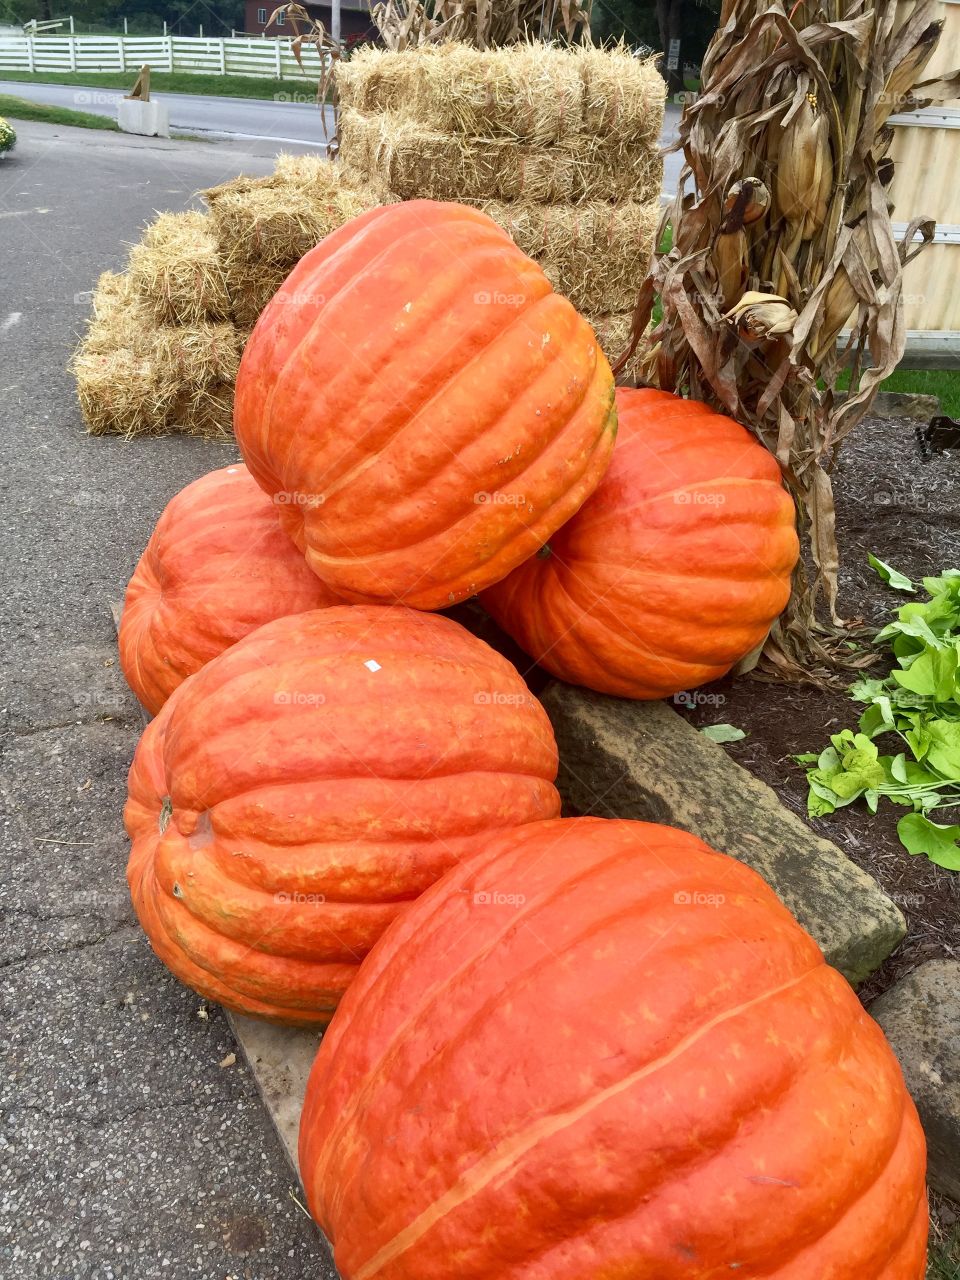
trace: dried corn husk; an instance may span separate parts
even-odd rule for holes
[[[371,14],[387,49],[403,49],[454,40],[485,49],[512,43],[531,37],[547,40],[554,34],[565,36],[568,41],[589,38],[592,0],[512,0],[491,4],[484,0],[434,0],[428,5],[421,0],[384,0],[372,7]]]
[[[736,304],[723,316],[724,320],[733,321],[742,340],[749,343],[756,343],[782,337],[790,333],[798,317],[797,313],[790,305],[787,299],[776,295],[755,291],[751,291],[744,294]]]
[[[714,245],[713,256],[720,297],[723,307],[729,307],[743,294],[748,272],[747,261],[749,249],[749,241],[746,233],[742,228],[734,232],[718,235]]]
[[[736,182],[730,187],[723,205],[723,215],[720,227],[721,234],[728,234],[759,221],[766,213],[770,204],[770,195],[767,187],[756,178],[750,177]]]
[[[861,222],[852,232],[839,267],[824,295],[822,323],[816,349],[817,356],[827,352],[834,344],[841,330],[858,307],[861,295],[852,279],[870,278],[876,262],[866,260],[870,252],[870,242],[866,222]]]
[[[891,70],[886,80],[876,111],[876,124],[879,129],[892,114],[909,109],[912,104],[912,91],[918,84],[920,76],[936,49],[943,27],[943,21],[930,23],[903,57]]]
[[[828,118],[820,108],[814,94],[808,92],[803,95],[779,136],[776,147],[776,198],[779,212],[790,222],[800,224],[802,238],[809,238],[822,223],[826,207],[826,198],[832,186],[833,173]]]

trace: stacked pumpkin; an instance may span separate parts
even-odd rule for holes
[[[242,356],[234,424],[245,462],[192,484],[165,511],[129,588],[120,637],[123,670],[154,718],[140,742],[129,779],[130,884],[138,915],[157,953],[186,984],[230,1008],[282,1023],[331,1029],[321,1045],[302,1117],[301,1167],[311,1209],[331,1238],[344,1280],[404,1280],[748,1276],[920,1279],[926,1239],[922,1133],[890,1050],[845,983],[755,873],[678,832],[642,823],[560,818],[551,724],[515,669],[490,647],[436,611],[475,594],[548,670],[602,691],[655,698],[721,674],[758,644],[786,600],[798,543],[775,461],[740,427],[703,407],[651,391],[618,391],[589,326],[486,215],[459,205],[413,202],[371,210],[334,233],[301,261],[261,318]]]

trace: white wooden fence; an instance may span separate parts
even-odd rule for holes
[[[317,80],[321,71],[321,57],[314,48],[303,48],[303,70],[291,51],[289,38],[242,38],[224,39],[166,36],[149,37],[75,36],[31,36],[0,34],[0,79],[4,69],[36,73],[51,72],[136,72],[146,62],[154,71],[241,75],[264,78]]]

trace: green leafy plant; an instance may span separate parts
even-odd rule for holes
[[[704,726],[700,730],[701,734],[716,743],[723,744],[743,740],[747,735],[743,730],[729,724],[722,723]]]
[[[8,151],[12,149],[16,142],[16,135],[14,130],[4,118],[0,116],[0,154]]]
[[[936,823],[930,815],[941,809],[960,808],[960,569],[949,569],[939,576],[922,579],[928,601],[911,601],[898,609],[895,618],[876,635],[876,642],[890,647],[895,664],[884,678],[861,678],[850,689],[852,699],[865,705],[857,730],[845,729],[831,736],[829,745],[819,754],[802,754],[795,759],[808,766],[808,810],[811,816],[824,816],[861,798],[874,813],[882,798],[912,810],[898,822],[898,836],[909,853],[924,855],[941,867],[960,871],[960,824]],[[916,592],[912,581],[872,555],[869,562],[885,582],[899,591]],[[899,750],[883,755],[876,741],[899,739]]]

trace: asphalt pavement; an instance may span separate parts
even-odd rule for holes
[[[181,133],[308,144],[315,148],[326,149],[323,115],[311,91],[299,85],[278,89],[275,100],[248,99],[158,92],[152,95],[167,105],[171,130]],[[118,102],[125,91],[90,87],[0,80],[0,93],[11,94],[35,102],[116,118]],[[332,108],[324,107],[329,127],[333,124]]]
[[[118,600],[162,507],[185,483],[235,457],[233,448],[181,437],[123,440],[85,436],[66,363],[89,309],[90,290],[101,270],[117,268],[154,210],[194,207],[193,192],[240,173],[271,171],[275,147],[149,140],[17,121],[18,147],[0,163],[0,423],[4,438],[0,481],[0,630],[3,636],[0,735],[3,873],[0,877],[0,1278],[11,1280],[321,1280],[335,1276],[319,1236],[295,1200],[296,1182],[267,1118],[220,1011],[181,986],[157,961],[133,918],[124,878],[127,846],[121,819],[127,770],[141,728],[137,709],[118,669],[110,602]]]

